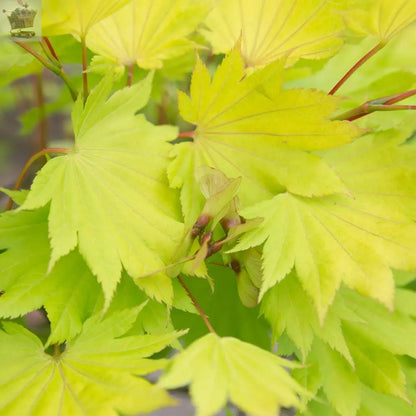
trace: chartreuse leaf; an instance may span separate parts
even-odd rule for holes
[[[345,15],[348,26],[360,35],[374,35],[382,42],[386,42],[415,21],[416,21],[416,5],[413,1],[399,0],[365,0],[356,2],[346,11]]]
[[[92,28],[87,37],[87,44],[90,49],[123,65],[135,64],[144,68],[161,68],[163,60],[182,55],[195,46],[187,37],[197,26],[212,6],[212,0],[177,0],[173,2],[169,0],[133,0],[120,10],[103,20]]]
[[[390,207],[383,216],[369,205],[361,207],[359,198],[354,199],[344,196],[334,196],[311,199],[296,196],[286,193],[242,211],[244,217],[251,218],[263,216],[266,220],[259,225],[258,229],[241,237],[241,242],[235,249],[244,249],[264,242],[264,280],[261,295],[277,282],[281,281],[294,267],[301,282],[306,291],[313,299],[321,321],[342,282],[364,294],[374,297],[389,307],[393,308],[394,280],[390,267],[400,267],[411,268],[416,266],[414,252],[416,248],[414,224],[398,222],[390,216]]]
[[[377,416],[381,415],[386,416],[415,416],[415,411],[414,404],[412,405],[394,397],[378,393],[370,389],[363,386],[362,404],[359,413],[358,411],[358,416]]]
[[[217,4],[206,20],[207,30],[202,31],[212,45],[214,53],[224,53],[229,52],[240,37],[242,54],[246,66],[251,67],[264,66],[284,56],[289,56],[289,62],[296,62],[299,58],[316,59],[324,58],[334,54],[342,43],[340,36],[343,24],[340,16],[331,12],[332,2],[324,0],[315,0],[304,2],[289,2],[282,0],[269,1],[265,0],[258,1],[248,0],[223,0]]]
[[[53,357],[45,353],[40,340],[27,330],[16,324],[8,322],[3,323],[4,331],[0,331],[0,361],[2,368],[0,376],[0,415],[23,414],[48,416],[63,415],[115,415],[117,411],[126,414],[147,412],[173,403],[167,393],[134,374],[144,374],[165,366],[165,360],[156,361],[145,358],[163,348],[180,334],[178,333],[158,336],[146,335],[122,337],[137,315],[137,308],[116,314],[102,321],[95,315],[88,320],[79,336],[67,344],[64,352]]]
[[[372,388],[376,391],[396,396],[404,400],[408,400],[406,393],[406,381],[398,359],[392,354],[378,347],[377,344],[371,341],[364,335],[348,327],[347,323],[345,331],[348,344],[355,363],[356,372],[361,382]]]
[[[309,199],[287,193],[278,195],[272,199],[242,211],[245,218],[265,217],[264,222],[255,230],[244,235],[235,250],[242,249],[265,243],[263,252],[264,262],[264,281],[262,293],[279,281],[294,267],[303,286],[314,301],[322,318],[341,281],[360,292],[379,300],[389,308],[393,308],[394,280],[390,268],[411,270],[416,267],[415,247],[416,243],[414,217],[416,196],[414,160],[416,156],[416,148],[413,144],[401,145],[409,134],[406,128],[401,131],[394,130],[366,136],[349,145],[341,147],[337,151],[327,150],[321,153],[350,189],[354,197],[340,195]]]
[[[63,0],[42,0],[42,33],[47,36],[56,35],[71,34],[79,38],[84,38],[92,26],[101,20],[110,15],[126,4],[131,0],[75,0],[70,2]]]
[[[52,282],[44,283],[50,254],[50,250],[48,242],[47,217],[48,212],[46,208],[31,212],[20,212],[8,211],[0,215],[0,265],[1,273],[0,290],[5,292],[0,298],[0,317],[17,317],[40,307],[53,286]]]
[[[16,318],[43,306],[46,310],[51,324],[51,334],[48,342],[61,342],[73,338],[82,328],[82,324],[103,301],[102,291],[97,281],[77,251],[73,252],[59,260],[51,272],[47,273],[50,254],[48,235],[47,218],[48,210],[44,208],[39,210],[27,212],[13,212],[5,213],[0,216],[0,249],[7,249],[0,254],[0,266],[2,273],[0,288],[4,293],[0,298],[0,316]]]
[[[314,344],[314,350],[313,352],[315,360],[319,360],[320,371],[322,376],[323,389],[331,404],[338,412],[342,416],[355,416],[361,401],[361,392],[359,378],[351,366],[338,352],[333,350],[317,339]]]
[[[360,130],[350,122],[332,122],[327,119],[337,106],[337,99],[313,90],[293,90],[281,91],[283,66],[281,62],[274,63],[251,75],[244,77],[243,61],[237,48],[224,60],[212,80],[205,66],[198,60],[193,74],[190,98],[180,92],[179,104],[182,117],[197,126],[193,143],[180,143],[174,151],[174,156],[187,163],[187,168],[175,162],[170,166],[169,177],[172,185],[177,186],[183,185],[183,193],[193,193],[196,187],[187,183],[195,180],[196,169],[203,164],[220,169],[228,178],[243,177],[239,195],[243,205],[251,204],[258,200],[268,198],[286,188],[292,192],[308,196],[349,192],[333,170],[317,156],[306,151],[334,147],[347,143],[360,134]],[[190,208],[191,195],[182,196],[182,201]]]
[[[12,199],[15,204],[21,205],[25,200],[27,196],[28,192],[29,191],[25,189],[17,190],[11,190],[1,187],[0,188],[0,192],[2,192],[8,196]]]
[[[398,310],[392,312],[379,303],[371,299],[364,297],[353,291],[348,290],[341,291],[342,297],[348,308],[352,309],[362,322],[347,323],[348,328],[353,328],[354,333],[357,333],[376,344],[378,347],[397,355],[408,355],[416,359],[416,321],[404,313]]]
[[[42,70],[42,66],[33,56],[29,54],[22,48],[12,42],[6,42],[0,42],[0,85],[1,87],[10,83],[16,79],[26,76],[29,74],[38,73]],[[8,32],[6,36],[9,36]]]
[[[416,126],[415,119],[411,117],[395,128],[380,132],[366,135],[355,142],[341,148],[337,152],[328,149],[321,153],[324,158],[342,178],[354,196],[356,208],[364,212],[372,212],[375,216],[383,217],[397,223],[404,223],[414,220],[416,205],[416,170],[414,161],[416,157],[416,145],[408,141],[413,135]],[[415,269],[404,263],[394,266],[398,269],[409,270]],[[402,239],[404,244],[407,240],[403,234]]]
[[[101,289],[96,279],[91,272],[78,252],[74,251],[67,256],[58,261],[56,265],[48,276],[48,280],[55,285],[53,291],[49,292],[43,304],[47,312],[48,318],[51,323],[51,333],[48,339],[48,344],[65,341],[71,339],[81,331],[83,322],[95,311],[100,310],[103,304],[103,297]]]
[[[347,308],[341,298],[337,297],[335,302],[329,309],[322,326],[319,322],[318,316],[310,298],[306,294],[300,285],[294,273],[291,273],[281,282],[277,284],[270,290],[265,295],[261,303],[261,311],[270,323],[273,333],[273,338],[277,340],[282,334],[284,330],[290,338],[299,349],[301,354],[302,360],[305,360],[311,349],[313,340],[317,337],[339,352],[352,366],[354,363],[342,330],[342,319],[349,321],[362,321],[352,313],[346,313]]]
[[[146,121],[142,115],[133,114],[146,103],[150,92],[151,76],[132,87],[118,91],[106,101],[111,88],[111,76],[104,79],[91,93],[83,110],[81,98],[75,105],[72,115],[75,134],[75,146],[67,155],[51,159],[36,177],[26,200],[21,209],[33,209],[50,203],[49,228],[52,250],[50,268],[61,257],[78,246],[80,252],[103,288],[107,305],[120,278],[123,266],[132,278],[161,269],[171,257],[177,241],[181,237],[183,226],[178,221],[176,192],[169,188],[165,176],[167,156],[171,146],[166,142],[176,137],[176,129],[168,126],[154,126]],[[136,281],[151,296],[171,303],[173,292],[169,277],[161,273],[147,280]]]
[[[299,404],[299,395],[305,393],[286,371],[284,367],[294,367],[293,363],[255,346],[230,337],[221,338],[211,333],[198,340],[185,350],[174,358],[166,373],[162,375],[159,383],[162,387],[169,388],[179,387],[191,383],[190,390],[191,397],[197,409],[197,415],[202,416],[213,415],[226,405],[227,398],[243,410],[253,415],[277,415],[281,406],[291,407]]]

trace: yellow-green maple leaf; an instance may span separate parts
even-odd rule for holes
[[[228,397],[236,405],[245,411],[256,416],[275,416],[279,411],[281,406],[290,407],[299,405],[299,395],[305,393],[286,371],[285,367],[293,368],[294,364],[260,348],[248,343],[229,337],[221,338],[214,334],[208,334],[194,343],[176,357],[166,373],[162,377],[159,384],[166,388],[175,388],[191,383],[190,392],[193,401],[197,408],[197,416],[207,416],[215,414],[226,404]]]
[[[122,336],[130,328],[136,317],[138,308],[112,314],[110,318],[102,320],[96,315],[90,318],[77,338],[67,343],[65,351],[61,355],[52,356],[45,353],[41,341],[31,332],[19,325],[9,322],[3,322],[4,330],[0,330],[0,361],[2,369],[0,376],[0,415],[63,416],[92,416],[115,415],[117,411],[126,414],[136,414],[150,411],[175,403],[163,390],[135,375],[148,373],[166,366],[166,360],[151,360],[146,357],[162,349],[174,340],[180,333],[154,335]]]
[[[133,0],[126,6],[94,26],[87,36],[87,44],[90,49],[123,65],[129,65],[135,63],[142,68],[161,68],[163,60],[179,56],[196,46],[187,37],[197,26],[207,13],[212,4],[212,0]]]
[[[293,63],[300,58],[317,59],[330,56],[336,52],[342,43],[339,34],[343,27],[342,21],[340,16],[332,12],[331,2],[326,0],[296,1],[274,0],[221,0],[209,15],[205,22],[208,27],[203,33],[212,45],[215,53],[228,53],[241,36],[241,49],[245,66],[250,67],[264,66],[282,57],[289,57],[287,63]]]
[[[112,85],[111,76],[104,79],[91,93],[84,108],[80,97],[72,113],[75,136],[75,147],[66,155],[51,159],[37,175],[26,200],[21,209],[33,209],[51,203],[49,218],[49,233],[52,248],[51,265],[78,245],[80,252],[103,287],[107,305],[120,278],[123,266],[133,279],[152,271],[162,269],[169,260],[183,231],[183,226],[178,220],[177,197],[174,191],[169,189],[166,176],[167,156],[170,150],[169,141],[176,137],[178,129],[168,126],[153,126],[142,116],[134,113],[146,103],[150,93],[151,76],[132,87],[118,91],[107,100]],[[137,282],[150,296],[170,302],[173,292],[170,279],[162,273]]]
[[[386,42],[396,35],[412,23],[416,21],[416,2],[407,0],[361,0],[357,1],[353,1],[351,5],[344,13],[348,24],[351,29],[361,35],[372,35],[378,38],[382,42]]]
[[[54,35],[71,34],[79,38],[84,38],[93,25],[113,13],[131,0],[42,0],[42,34],[49,36]]]
[[[416,157],[416,146],[400,144],[406,136],[404,132],[391,130],[374,136],[369,135],[350,145],[334,150],[325,151],[325,157],[348,186],[353,196],[337,195],[318,198],[306,198],[289,194],[281,194],[254,207],[243,210],[242,214],[247,218],[264,217],[264,222],[255,230],[242,237],[240,244],[235,250],[248,248],[265,242],[263,253],[264,261],[264,278],[262,294],[288,274],[294,266],[305,290],[313,299],[322,320],[329,305],[342,282],[362,293],[377,299],[392,309],[394,302],[394,281],[391,268],[410,270],[416,268],[416,228],[414,222],[416,187],[414,161]]]
[[[244,77],[244,65],[238,49],[234,49],[217,70],[212,80],[205,66],[198,60],[192,80],[190,97],[180,92],[179,104],[182,117],[197,126],[192,143],[182,143],[174,147],[172,155],[176,157],[169,169],[170,183],[176,186],[183,184],[184,192],[194,193],[197,187],[188,183],[194,180],[196,169],[204,164],[221,170],[229,178],[242,177],[240,197],[243,205],[251,204],[287,189],[294,193],[310,196],[349,192],[328,164],[308,151],[336,147],[351,141],[362,132],[350,122],[332,122],[327,119],[336,107],[338,100],[323,93],[304,89],[281,91],[283,66],[281,62],[274,63],[255,73]],[[185,216],[195,204],[193,199],[182,195],[182,203],[186,203]],[[187,169],[182,162],[187,163]]]

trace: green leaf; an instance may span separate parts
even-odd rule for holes
[[[315,342],[314,347],[314,358],[319,360],[320,371],[322,375],[323,388],[332,406],[338,411],[341,416],[355,416],[361,402],[361,390],[358,376],[344,358],[338,353],[320,342]]]
[[[313,90],[293,90],[281,91],[283,66],[280,61],[244,78],[243,60],[236,48],[221,64],[212,81],[205,66],[198,60],[192,78],[190,98],[182,93],[178,96],[181,115],[186,120],[197,125],[193,144],[185,143],[176,155],[189,166],[185,167],[176,162],[170,169],[171,185],[178,186],[183,183],[183,193],[193,192],[196,186],[186,183],[195,180],[196,170],[202,164],[220,169],[228,178],[242,177],[240,196],[243,206],[270,197],[286,188],[292,192],[308,196],[335,193],[349,193],[347,189],[330,167],[317,156],[306,151],[339,146],[349,142],[360,134],[360,130],[350,122],[333,122],[326,120],[337,106],[337,99]],[[189,208],[190,194],[182,197]]]
[[[416,324],[415,320],[403,313],[397,310],[392,312],[387,309],[374,300],[364,297],[350,290],[342,290],[342,297],[350,309],[354,310],[355,314],[361,319],[361,322],[348,323],[348,326],[353,328],[355,332],[359,332],[363,336],[374,342],[377,346],[397,355],[408,355],[416,359],[416,352],[415,348],[416,342]]]
[[[294,364],[257,347],[234,338],[221,338],[214,334],[209,334],[194,343],[184,351],[174,358],[173,362],[166,373],[162,375],[159,384],[166,388],[175,388],[191,383],[190,392],[193,401],[197,409],[197,415],[202,416],[214,414],[224,407],[228,398],[241,409],[254,415],[277,415],[281,406],[289,407],[299,405],[299,395],[305,392],[291,377],[283,367],[293,367]]]
[[[414,406],[394,397],[376,392],[363,386],[362,404],[358,416],[381,416],[379,415],[388,416],[415,416],[415,410]]]
[[[48,36],[56,35],[71,34],[79,38],[84,38],[93,25],[113,13],[131,0],[78,0],[69,2],[64,0],[42,0],[42,34]]]
[[[343,27],[342,21],[339,15],[331,12],[332,3],[324,0],[316,0],[305,2],[289,2],[282,0],[256,2],[249,0],[223,0],[217,4],[206,20],[207,30],[202,31],[213,47],[214,53],[225,53],[230,51],[240,37],[242,54],[246,66],[251,67],[264,66],[282,57],[289,56],[289,62],[294,62],[302,57],[308,59],[319,59],[333,55],[341,45],[340,32]]]
[[[50,250],[48,241],[47,218],[48,210],[44,208],[33,212],[23,212],[9,211],[0,215],[0,259],[1,278],[0,289],[5,292],[0,298],[0,317],[17,317],[40,307],[47,296],[53,284],[43,284],[48,265]]]
[[[368,340],[368,338],[356,331],[352,330],[346,324],[346,335],[348,344],[356,366],[356,372],[361,381],[376,391],[396,396],[404,400],[409,401],[406,392],[406,380],[398,360],[390,353],[382,349],[372,342]]]
[[[106,102],[112,83],[110,74],[91,93],[83,110],[81,98],[76,103],[72,114],[76,145],[67,155],[50,160],[37,175],[27,199],[20,209],[33,209],[51,203],[49,218],[49,231],[52,249],[50,267],[61,257],[78,246],[80,252],[103,288],[107,307],[119,279],[123,267],[134,278],[164,267],[171,257],[174,249],[183,232],[183,226],[178,221],[176,192],[169,189],[165,175],[168,154],[171,146],[166,142],[176,137],[176,129],[168,126],[154,126],[146,121],[142,115],[133,114],[146,103],[150,92],[151,76],[132,87],[115,92]],[[153,276],[151,281],[137,281],[151,296],[171,303],[173,293],[170,280],[163,274]]]
[[[375,36],[382,42],[386,42],[415,21],[416,21],[416,3],[403,0],[361,0],[353,5],[356,7],[351,7],[345,14],[348,25],[351,29],[361,35],[371,35]]]
[[[87,44],[90,49],[123,65],[136,64],[143,68],[161,68],[164,60],[182,55],[197,46],[186,37],[192,33],[210,9],[212,1],[208,0],[177,0],[173,2],[168,0],[138,0],[131,2],[118,11],[94,26],[87,36]]]
[[[243,249],[264,243],[264,281],[261,294],[280,281],[295,267],[298,276],[305,290],[313,299],[321,321],[324,316],[342,282],[362,293],[374,297],[389,307],[393,308],[394,280],[390,267],[415,267],[415,258],[413,254],[416,247],[414,224],[399,223],[389,216],[391,210],[388,206],[383,217],[379,211],[379,205],[374,208],[369,204],[362,206],[359,195],[354,199],[342,196],[336,196],[308,199],[288,194],[281,194],[271,199],[241,212],[247,218],[264,217],[265,221],[254,231],[242,237],[235,250]]]
[[[51,333],[48,339],[48,345],[59,342],[71,339],[81,331],[83,322],[94,312],[102,309],[103,299],[102,292],[96,279],[91,272],[78,252],[74,251],[60,260],[53,269],[46,279],[51,283],[55,289],[49,292],[47,287],[42,287],[43,291],[48,294],[43,304],[47,312],[48,318],[51,324]]]
[[[3,187],[0,187],[0,192],[2,192],[11,198],[16,204],[21,205],[25,200],[27,196],[29,191],[24,189],[18,190],[13,190],[7,189]]]
[[[137,314],[137,308],[117,314],[106,320],[102,321],[96,316],[89,318],[78,338],[68,343],[64,352],[53,357],[44,352],[41,342],[31,333],[19,325],[12,323],[3,323],[5,331],[0,331],[0,362],[3,370],[0,375],[0,414],[57,415],[114,415],[117,411],[129,414],[147,412],[174,403],[166,393],[135,374],[144,374],[164,366],[165,362],[143,358],[161,349],[179,335],[174,333],[162,336],[147,336],[121,337]],[[122,323],[124,317],[127,323]]]
[[[349,305],[344,305],[341,298],[337,297],[333,304],[329,309],[323,324],[320,324],[317,313],[310,299],[300,285],[294,273],[291,273],[281,282],[277,284],[269,291],[265,295],[261,303],[261,310],[271,325],[273,333],[273,337],[278,341],[284,330],[290,338],[299,349],[303,360],[305,360],[309,353],[313,344],[313,340],[317,337],[339,352],[351,365],[355,365],[345,339],[342,328],[342,319],[347,320],[355,320],[350,314],[345,312]]]
[[[39,73],[43,66],[31,55],[27,53],[24,49],[12,42],[4,41],[4,39],[0,39],[0,87],[4,86],[21,77],[27,76],[29,74]]]
[[[0,298],[0,316],[14,318],[22,315],[44,306],[51,324],[51,334],[49,338],[49,343],[60,342],[71,339],[81,330],[83,322],[90,316],[94,309],[103,304],[102,292],[95,278],[79,254],[75,251],[59,260],[51,272],[47,274],[50,253],[47,224],[47,210],[43,208],[32,212],[9,212],[0,216],[0,248],[8,248],[0,256],[0,266],[2,273],[1,289],[5,292]]]

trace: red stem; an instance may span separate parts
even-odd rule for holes
[[[350,68],[347,72],[337,83],[331,90],[328,94],[331,95],[335,94],[338,90],[352,75],[355,71],[359,68],[374,55],[385,46],[385,43],[380,42],[379,44],[378,44],[361,58],[357,63]]]
[[[74,101],[77,99],[77,93],[70,81],[62,66],[59,67],[50,62],[41,55],[35,51],[29,46],[25,42],[14,41],[14,43],[20,46],[37,59],[47,68],[58,76],[64,81],[68,88]]]
[[[89,92],[88,89],[88,75],[86,71],[87,69],[87,51],[85,37],[81,37],[82,57],[82,66],[83,70],[82,74],[83,78],[83,86],[84,102],[87,100]]]
[[[13,189],[16,190],[20,189],[23,180],[25,175],[32,164],[38,159],[43,156],[47,154],[60,153],[67,154],[69,151],[69,149],[59,148],[47,148],[49,149],[44,149],[41,151],[33,155],[28,161],[25,165],[21,172],[15,185]],[[10,197],[9,200],[6,206],[5,210],[7,211],[11,209],[13,205],[13,201]]]
[[[388,100],[383,103],[389,105],[390,105],[410,97],[414,95],[416,95],[416,89],[415,89],[400,93],[387,97],[385,98],[389,98]]]
[[[187,293],[193,303],[195,307],[198,311],[201,317],[204,321],[210,332],[217,334],[210,322],[195,298],[190,290],[186,285],[180,276],[177,276],[178,280]]]
[[[35,89],[37,105],[39,109],[39,145],[38,149],[43,149],[47,147],[47,130],[48,130],[46,114],[45,110],[45,106],[43,90],[43,82],[42,73],[38,74],[35,74]]]
[[[44,36],[43,35],[43,40],[44,40],[50,52],[55,59],[59,62],[60,62],[58,56],[57,56],[55,51],[48,37]]]
[[[136,64],[132,63],[128,65],[127,83],[126,85],[131,87],[133,78],[134,73],[135,65]]]
[[[193,138],[195,133],[195,131],[186,131],[188,132],[183,132],[178,134],[178,138],[185,138],[189,137]]]

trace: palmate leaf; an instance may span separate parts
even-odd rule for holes
[[[176,137],[176,129],[168,126],[154,126],[146,121],[142,115],[134,116],[135,112],[145,104],[150,93],[151,77],[131,87],[117,92],[105,102],[111,88],[111,77],[107,77],[91,93],[83,110],[81,99],[77,102],[72,113],[75,136],[75,146],[67,155],[50,160],[36,177],[26,200],[21,209],[35,209],[50,202],[49,228],[52,250],[50,266],[77,246],[88,265],[103,287],[107,306],[120,277],[123,266],[133,279],[151,271],[162,269],[171,257],[177,241],[181,237],[183,226],[178,221],[176,193],[169,188],[165,176],[167,156],[171,146],[166,142]],[[156,274],[151,280],[137,282],[150,296],[170,302],[173,295],[170,279],[163,274]]]
[[[332,13],[332,2],[325,0],[297,1],[289,2],[282,0],[269,1],[265,0],[256,1],[252,0],[221,0],[216,6],[205,21],[209,29],[202,31],[212,46],[215,53],[228,53],[241,36],[241,49],[245,66],[250,67],[264,66],[282,57],[288,56],[288,63],[293,63],[300,58],[313,59],[325,58],[334,54],[342,44],[340,33],[343,27],[342,19],[339,15]]]
[[[145,0],[133,0],[126,6],[94,26],[87,36],[87,44],[90,49],[123,65],[129,65],[134,63],[143,68],[161,68],[163,60],[182,55],[195,46],[187,37],[197,26],[207,13],[212,5],[212,0]]]
[[[386,42],[396,35],[412,23],[416,21],[416,5],[414,1],[398,0],[372,0],[356,1],[354,0],[350,5],[344,15],[348,25],[351,29],[361,35],[371,35],[375,36],[382,42]]]
[[[56,35],[71,34],[79,38],[84,38],[92,26],[101,20],[115,12],[131,0],[74,0],[70,1],[62,0],[42,0],[42,34],[49,36]]]
[[[48,342],[62,342],[70,339],[80,332],[83,323],[97,307],[102,306],[103,300],[102,291],[97,281],[79,254],[75,251],[59,260],[50,273],[47,272],[50,255],[47,218],[48,210],[43,208],[39,210],[27,212],[13,212],[5,213],[0,216],[0,249],[7,248],[4,252],[0,254],[0,268],[2,272],[0,283],[0,290],[5,292],[0,298],[0,317],[7,317],[16,318],[44,306],[51,324],[51,334]]]
[[[416,197],[414,160],[416,156],[416,147],[411,145],[400,145],[408,132],[395,130],[365,137],[352,144],[333,151],[325,151],[325,158],[347,185],[354,197],[340,195],[310,199],[292,195],[288,193],[279,195],[254,207],[243,210],[242,214],[247,218],[263,216],[265,220],[258,229],[242,237],[240,244],[235,250],[248,248],[265,242],[263,254],[264,260],[264,282],[261,294],[284,278],[294,266],[302,285],[314,301],[321,319],[342,281],[349,286],[384,303],[389,308],[393,308],[394,282],[390,268],[410,270],[416,267],[416,240],[415,225],[413,221]]]
[[[39,339],[27,330],[16,324],[8,322],[3,323],[4,331],[0,331],[0,361],[2,368],[0,376],[0,415],[14,414],[38,416],[75,415],[115,415],[117,411],[127,414],[134,414],[150,411],[173,403],[172,399],[163,391],[141,378],[134,376],[138,374],[145,374],[165,366],[165,360],[152,360],[144,358],[162,349],[180,334],[174,333],[157,336],[147,335],[121,337],[129,328],[137,315],[137,309],[130,309],[114,315],[102,322],[96,314],[85,323],[83,330],[77,338],[67,344],[64,353],[53,357],[44,352],[44,348]]]
[[[392,313],[375,301],[344,288],[339,291],[325,318],[323,325],[319,326],[316,312],[292,273],[269,291],[265,296],[262,303],[262,310],[271,324],[273,335],[277,340],[279,347],[284,340],[280,335],[283,329],[298,348],[305,363],[303,368],[296,369],[293,373],[298,382],[311,392],[317,392],[320,387],[331,403],[341,415],[354,415],[360,404],[360,398],[368,388],[378,392],[395,396],[409,402],[402,366],[395,355],[408,355],[415,356],[416,322],[405,313],[398,310]]]
[[[352,348],[356,367],[351,366],[340,354],[319,341],[315,340],[310,357],[305,367],[294,371],[295,376],[301,384],[313,382],[315,391],[322,385],[321,395],[317,398],[322,400],[325,396],[331,405],[337,412],[332,413],[328,408],[329,414],[344,416],[350,416],[361,415],[360,408],[364,405],[366,396],[369,392],[374,395],[376,391],[394,395],[407,401],[405,382],[404,374],[398,361],[393,355],[384,351],[361,338],[357,344],[358,349]],[[320,416],[325,413],[316,410],[305,413]],[[315,374],[307,375],[313,368]],[[315,407],[312,400],[311,409]],[[406,407],[405,401],[401,402]],[[354,337],[350,341],[355,342]]]
[[[335,193],[349,193],[342,182],[325,162],[307,151],[335,147],[349,142],[360,134],[360,129],[348,122],[332,122],[327,119],[336,107],[338,100],[313,90],[295,90],[281,91],[283,66],[281,62],[275,63],[249,76],[244,77],[243,62],[237,48],[221,64],[212,81],[205,66],[199,60],[193,73],[190,98],[180,92],[179,104],[182,117],[197,126],[193,143],[181,143],[173,149],[173,156],[178,159],[172,162],[169,171],[170,184],[177,186],[183,183],[183,192],[189,194],[181,198],[186,212],[195,205],[189,193],[194,194],[196,187],[188,183],[194,177],[199,166],[206,165],[220,169],[228,178],[243,177],[239,195],[244,206],[269,197],[286,188],[292,192],[308,196]]]
[[[174,358],[166,373],[162,375],[159,384],[166,388],[174,388],[191,383],[190,390],[191,397],[196,407],[198,416],[206,416],[215,414],[225,405],[228,397],[236,405],[252,415],[273,416],[277,414],[281,406],[291,407],[299,404],[299,395],[305,393],[286,371],[284,367],[293,367],[294,364],[257,347],[234,338],[221,338],[214,334],[208,334],[195,342],[184,351]]]
[[[355,365],[344,336],[342,328],[343,321],[361,322],[362,320],[349,310],[341,298],[337,297],[334,303],[329,309],[323,324],[319,322],[317,313],[310,299],[302,288],[295,274],[291,273],[281,282],[277,284],[266,293],[261,303],[261,311],[270,323],[274,340],[279,340],[284,330],[299,350],[302,361],[306,360],[311,350],[314,339],[318,338],[340,353],[350,364]]]

